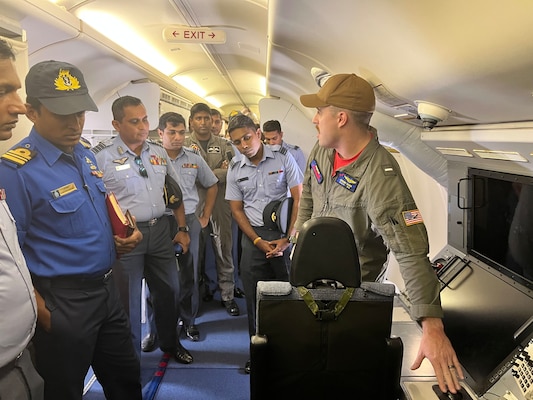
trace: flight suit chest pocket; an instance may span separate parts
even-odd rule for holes
[[[83,208],[87,206],[86,198],[78,189],[77,191],[64,195],[54,199],[50,200],[49,204],[54,212],[55,213],[49,217],[53,218],[54,225],[58,227],[57,232],[61,237],[79,237],[83,235],[86,229],[85,222],[82,214]]]

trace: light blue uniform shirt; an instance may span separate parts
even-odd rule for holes
[[[148,177],[141,176],[140,167],[135,160],[137,155],[125,145],[121,138],[117,136],[96,146],[92,149],[95,155],[99,167],[103,172],[103,181],[108,192],[114,192],[123,211],[128,210],[136,217],[137,222],[145,222],[155,218],[163,217],[166,208],[163,197],[165,178],[167,173],[179,183],[180,179],[169,161],[166,151],[161,145],[146,141],[143,145],[140,157]]]
[[[201,155],[198,154],[189,148],[183,147],[180,153],[175,159],[169,158],[175,170],[180,177],[179,184],[182,191],[185,213],[186,215],[195,213],[199,200],[198,191],[196,185],[198,183],[206,189],[219,182],[217,178]]]
[[[301,148],[295,145],[290,144],[283,141],[282,142],[281,146],[287,148],[287,149],[290,153],[292,155],[303,174],[304,174],[307,167],[306,157],[305,156]]]
[[[263,158],[256,167],[247,157],[234,157],[228,171],[225,199],[229,200],[242,201],[244,206],[244,211],[251,225],[255,227],[260,227],[264,225],[263,218],[263,211],[267,204],[275,200],[280,200],[287,197],[287,191],[303,182],[303,175],[291,154],[285,149],[278,145],[274,146],[263,145]]]

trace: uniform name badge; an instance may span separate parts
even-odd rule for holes
[[[320,170],[316,161],[316,160],[313,159],[310,164],[311,171],[312,171],[319,185],[320,184],[323,182],[323,176]]]
[[[339,172],[337,175],[336,179],[336,183],[342,186],[346,189],[352,192],[356,192],[355,191],[359,182],[354,178],[347,174],[343,172]]]

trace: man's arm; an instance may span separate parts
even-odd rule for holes
[[[205,228],[207,225],[211,216],[215,203],[218,191],[218,187],[217,182],[207,189],[205,198],[204,207],[201,214],[199,218],[200,223],[202,228]]]
[[[173,243],[180,243],[183,249],[183,253],[187,253],[190,242],[190,237],[188,232],[178,230],[173,239]],[[183,200],[180,205],[176,208],[172,210],[173,213],[179,227],[183,227],[187,226]]]
[[[464,379],[464,375],[458,359],[451,343],[445,333],[443,323],[440,318],[424,318],[421,320],[422,330],[422,335],[417,356],[412,365],[411,370],[419,368],[424,358],[428,359],[432,365],[441,391],[446,392],[449,390],[453,393],[462,389],[458,381]]]
[[[50,311],[46,307],[45,300],[35,288],[34,290],[37,306],[37,319],[39,324],[46,332],[50,332],[51,328],[51,315]]]

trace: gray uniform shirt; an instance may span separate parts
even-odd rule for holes
[[[197,183],[206,189],[217,183],[218,180],[205,161],[202,157],[191,149],[183,147],[179,155],[174,159],[169,158],[180,178],[179,184],[182,191],[185,211],[186,215],[195,213],[199,202],[198,190],[196,185]]]
[[[16,225],[5,200],[0,200],[0,368],[15,359],[26,347],[34,333],[37,316],[37,308],[31,278],[18,242]]]
[[[287,148],[295,160],[301,171],[303,172],[304,174],[307,167],[306,163],[306,159],[304,154],[300,147],[295,145],[290,144],[283,141],[281,146]]]
[[[127,210],[136,217],[137,222],[143,222],[163,216],[166,208],[163,197],[165,178],[167,173],[179,183],[180,179],[170,162],[166,151],[161,145],[151,142],[144,142],[140,157],[143,165],[135,161],[137,155],[127,147],[119,136],[101,143],[92,149],[99,167],[103,172],[103,179],[107,192],[114,192],[122,209]],[[143,177],[139,171],[143,166],[146,170],[147,177]]]
[[[263,226],[263,210],[269,202],[285,198],[289,189],[302,183],[302,174],[294,159],[284,147],[263,145],[263,158],[256,167],[247,157],[237,157],[233,159],[228,172],[226,192],[226,200],[243,201],[244,211],[251,225],[257,227]]]
[[[309,157],[311,166],[305,173],[302,194],[296,227],[298,231],[304,222],[312,217],[323,216],[337,217],[345,221],[351,226],[358,249],[363,280],[370,281],[378,280],[386,268],[387,257],[389,249],[393,252],[400,266],[400,270],[412,305],[410,311],[412,318],[417,319],[424,317],[442,317],[439,292],[440,286],[427,256],[429,247],[426,228],[408,187],[401,174],[399,166],[393,156],[376,140],[372,140],[366,147],[356,161],[342,168],[332,177],[334,154],[334,150],[322,148],[316,143]]]

